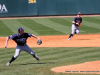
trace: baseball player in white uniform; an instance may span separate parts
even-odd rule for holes
[[[71,40],[71,37],[73,37],[74,33],[79,34],[79,28],[77,27],[81,27],[82,20],[80,11],[77,15],[78,16],[74,18],[72,22],[73,23],[72,26],[72,32],[69,37],[68,40]]]
[[[21,27],[18,28],[18,33],[7,37],[5,45],[5,48],[7,48],[7,46],[9,39],[10,39],[14,40],[17,44],[15,54],[7,64],[8,67],[11,63],[12,62],[19,56],[21,51],[23,50],[27,52],[33,56],[35,58],[37,58],[35,59],[39,61],[39,57],[35,55],[35,53],[33,51],[26,43],[27,38],[32,36],[33,37],[38,39],[39,41],[40,39],[40,38],[32,34],[28,33],[24,33],[24,29]]]

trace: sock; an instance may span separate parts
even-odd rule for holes
[[[36,58],[35,54],[34,53],[33,57]]]
[[[8,62],[10,63],[16,59],[15,57],[14,59],[14,55],[11,60]]]
[[[72,34],[70,34],[69,38],[72,38],[70,37],[74,35]]]

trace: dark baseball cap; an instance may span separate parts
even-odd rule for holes
[[[78,15],[81,15],[81,12],[78,12]]]
[[[19,33],[21,31],[25,29],[23,27],[19,27],[18,30]]]

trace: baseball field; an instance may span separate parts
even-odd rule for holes
[[[67,40],[70,33],[71,33],[71,29],[72,21],[74,17],[69,17],[65,16],[67,17],[48,17],[32,18],[34,17],[28,18],[18,18],[2,19],[1,17],[0,22],[0,75],[99,75],[100,73],[100,16],[82,16],[83,21],[82,22],[82,26],[78,28],[80,29],[80,35],[75,34],[71,39],[73,40]],[[28,39],[27,43],[40,58],[40,62],[35,59],[29,54],[23,51],[22,51],[20,55],[10,66],[6,66],[6,64],[11,58],[14,54],[16,45],[14,41],[10,40],[8,44],[8,48],[4,48],[6,37],[13,34],[15,34],[19,31],[17,31],[18,27],[23,27],[25,30],[25,32],[31,33],[36,35],[40,37],[43,43],[41,45],[37,45],[36,43],[37,39],[33,38],[28,38]]]

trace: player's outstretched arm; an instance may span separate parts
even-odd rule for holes
[[[9,39],[8,36],[6,39],[5,48],[7,48],[8,43]]]
[[[37,38],[39,41],[40,38],[32,34],[32,37]]]
[[[32,34],[32,38],[33,37],[38,39],[37,44],[40,45],[42,44],[42,40],[38,37]]]

